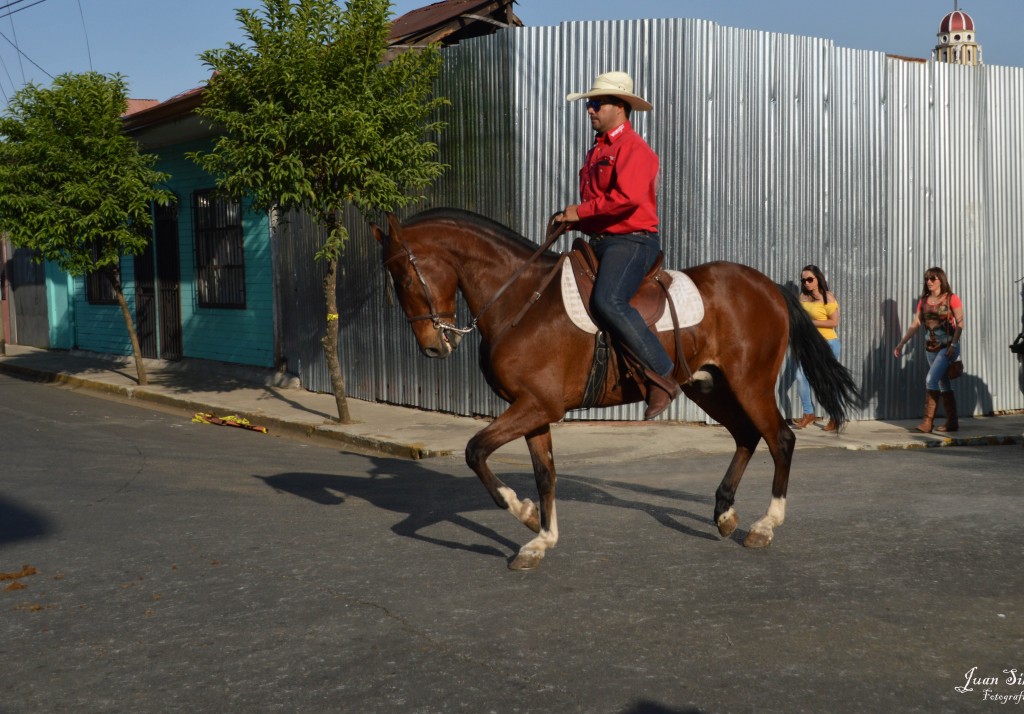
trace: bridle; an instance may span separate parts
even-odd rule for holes
[[[420,270],[416,257],[406,243],[398,236],[391,236],[388,240],[395,240],[402,252],[398,253],[383,261],[385,268],[390,263],[403,257],[407,258],[422,288],[429,312],[426,314],[407,317],[408,322],[431,320],[435,329],[440,330],[444,333],[450,332],[465,335],[475,330],[483,313],[494,304],[503,293],[519,278],[526,268],[551,246],[568,228],[568,223],[555,221],[555,213],[549,219],[546,230],[546,237],[544,242],[495,293],[473,318],[466,327],[460,328],[452,322],[447,322],[442,319],[448,317],[454,321],[456,316],[454,312],[439,312],[435,309],[430,289]],[[524,311],[541,296],[536,291]],[[522,316],[521,312],[516,321]]]
[[[404,253],[397,253],[382,262],[385,267],[392,262],[403,257],[407,258],[423,290],[429,313],[415,316],[407,317],[409,323],[426,320],[431,320],[435,329],[445,332],[452,332],[460,334],[466,334],[473,331],[476,327],[478,318],[474,318],[467,328],[459,328],[454,323],[445,322],[442,318],[448,317],[454,320],[456,316],[454,312],[438,312],[435,307],[429,287],[421,272],[416,258],[406,243],[399,238],[391,237],[391,240],[395,240]]]

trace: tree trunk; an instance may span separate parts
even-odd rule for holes
[[[339,319],[337,303],[337,289],[336,276],[339,262],[337,258],[330,258],[326,260],[327,270],[323,285],[327,318],[326,332],[321,341],[323,347],[338,411],[340,423],[347,424],[352,422],[347,402],[344,380],[338,355]]]
[[[131,343],[137,371],[139,386],[148,385],[148,379],[134,323],[126,300],[123,293],[120,278],[120,271],[116,268],[112,268],[106,275],[111,282],[127,328]]]
[[[5,321],[6,319],[2,305],[0,305],[0,356],[6,355],[5,335],[6,329]],[[5,247],[4,243],[6,239],[5,235],[0,235],[0,273],[5,272]],[[0,280],[0,302],[2,302],[4,285],[6,281],[5,274]]]

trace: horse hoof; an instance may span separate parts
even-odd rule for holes
[[[509,563],[508,568],[514,571],[527,571],[535,569],[540,563],[543,558],[543,554],[535,551],[526,552],[520,551],[514,559]]]
[[[747,535],[743,542],[743,546],[751,548],[763,548],[767,547],[771,544],[773,537],[773,533],[769,532],[751,530]]]
[[[719,517],[717,525],[719,533],[723,537],[728,537],[735,531],[739,523],[738,515],[731,508],[729,511]]]
[[[521,521],[528,528],[535,533],[540,533],[540,524],[539,513],[534,503],[529,499],[523,499],[523,515]]]

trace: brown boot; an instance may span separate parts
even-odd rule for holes
[[[923,421],[916,428],[918,432],[929,433],[932,431],[935,414],[937,409],[940,392],[936,390],[927,390],[925,399]]]
[[[668,408],[681,391],[679,386],[672,377],[663,377],[648,369],[644,371],[647,379],[647,408],[644,415],[644,420],[651,420],[658,416]]]
[[[959,427],[956,398],[953,391],[941,392],[941,398],[946,418],[945,424],[936,428],[936,432],[953,432],[958,431]]]
[[[812,413],[804,413],[801,419],[793,424],[792,427],[794,429],[803,429],[812,424],[815,420],[815,415]]]
[[[829,432],[833,432],[837,431],[837,425],[833,419],[829,419],[827,423],[824,428],[824,431]]]

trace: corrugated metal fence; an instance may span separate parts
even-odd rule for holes
[[[627,70],[656,110],[634,115],[634,125],[661,157],[660,211],[667,266],[676,268],[722,258],[750,265],[794,288],[803,264],[821,266],[841,304],[842,358],[870,400],[854,419],[906,418],[920,414],[926,361],[920,339],[900,362],[890,352],[909,323],[926,267],[941,265],[965,303],[964,376],[956,386],[964,412],[987,413],[1024,408],[1024,371],[1007,346],[1022,327],[1024,261],[1024,67],[966,67],[889,59],[882,53],[837,48],[828,40],[722,27],[700,19],[573,23],[511,30],[448,49],[439,91],[451,99],[441,158],[452,167],[419,207],[452,206],[475,210],[538,240],[548,214],[576,199],[576,175],[592,136],[582,103],[565,103],[566,92],[586,90],[596,74],[613,69]],[[504,408],[479,376],[475,336],[468,338],[453,359],[438,362],[421,357],[399,307],[388,303],[378,250],[361,216],[350,215],[352,234],[340,283],[343,364],[350,396],[463,414],[497,415]],[[312,261],[314,230],[299,216],[289,216],[279,224],[282,349],[307,388],[322,392],[330,388],[318,340],[324,329],[319,271]],[[799,413],[792,366],[787,365],[777,389],[784,414]],[[639,406],[572,413],[571,418],[637,419]],[[668,413],[673,419],[705,420],[703,413],[683,398]],[[468,309],[460,305],[460,322],[468,322]]]

